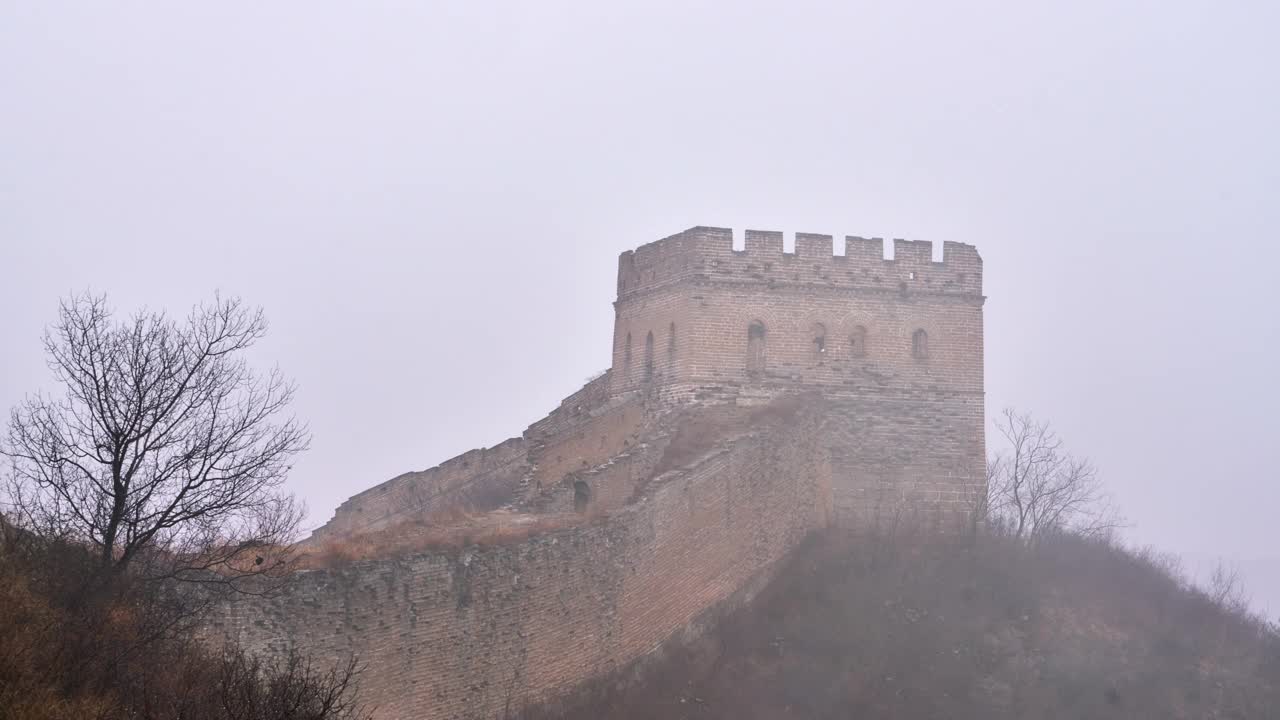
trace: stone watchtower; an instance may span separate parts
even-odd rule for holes
[[[696,227],[620,255],[612,366],[607,391],[613,397],[641,393],[665,403],[757,403],[800,388],[821,390],[829,410],[824,430],[831,451],[835,521],[853,526],[901,510],[947,513],[962,509],[985,480],[982,261],[973,245],[946,242],[941,262],[934,262],[930,242],[894,240],[894,259],[884,259],[882,240],[848,237],[844,255],[835,255],[831,235],[797,234],[794,252],[784,252],[782,232],[746,231],[744,251],[734,250],[730,229]]]
[[[632,663],[710,616],[750,597],[813,529],[835,522],[855,528],[904,513],[942,520],[959,516],[984,483],[982,264],[974,247],[947,242],[941,262],[933,262],[930,243],[895,241],[893,260],[884,260],[882,241],[848,238],[844,255],[835,256],[830,236],[797,235],[795,252],[784,253],[781,233],[747,232],[743,251],[735,251],[730,230],[698,227],[620,255],[612,365],[522,433],[492,448],[474,450],[427,470],[406,473],[352,496],[311,539],[322,547],[389,547],[393,556],[304,572],[280,597],[236,597],[211,618],[211,632],[277,658],[293,646],[319,658],[341,659],[355,652],[368,667],[362,689],[382,718],[491,718],[563,694],[588,678]],[[433,537],[465,543],[395,551]],[[347,543],[347,537],[377,532],[368,542]]]

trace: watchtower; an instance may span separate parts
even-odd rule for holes
[[[612,369],[609,378],[610,394],[644,393],[665,403],[754,403],[800,388],[821,389],[831,410],[824,430],[831,446],[836,521],[857,524],[900,510],[955,511],[966,505],[985,479],[983,385],[982,260],[973,245],[944,242],[941,261],[934,261],[930,242],[893,240],[893,259],[886,259],[881,238],[847,237],[843,254],[836,254],[831,235],[797,233],[793,252],[784,252],[783,233],[747,230],[743,250],[734,250],[731,229],[697,227],[620,254]]]

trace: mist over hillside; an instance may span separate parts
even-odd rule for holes
[[[908,533],[855,536],[828,531],[803,546],[755,601],[723,618],[697,640],[669,644],[656,658],[586,686],[566,701],[526,716],[534,719],[773,718],[865,718],[979,720],[1035,718],[1081,719],[1274,718],[1280,710],[1280,637],[1276,629],[1248,613],[1230,582],[1203,590],[1190,584],[1174,558],[1151,551],[1130,551],[1104,540],[1054,533],[1030,548],[1000,534],[959,539]]]
[[[1279,374],[1280,2],[895,2],[671,0],[433,2],[83,3],[0,2],[0,720],[827,720],[1280,720]]]

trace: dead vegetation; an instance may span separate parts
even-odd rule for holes
[[[189,610],[189,584],[153,581],[131,573],[114,574],[107,583],[102,580],[98,558],[81,545],[40,538],[5,527],[0,534],[0,720],[363,720],[369,716],[356,697],[357,667],[353,661],[333,669],[321,669],[297,654],[267,663],[232,647],[219,649],[200,643]]]
[[[1096,468],[1089,460],[1073,455],[1049,423],[1007,407],[995,421],[998,440],[997,449],[988,462],[987,489],[976,508],[979,521],[999,525],[1009,534],[1027,543],[1035,543],[1042,534],[1067,530],[1082,536],[1107,535],[1122,526],[1123,522],[1109,495]]]
[[[239,592],[273,592],[292,568],[291,542],[302,509],[281,489],[293,457],[308,445],[306,426],[286,414],[294,386],[276,370],[255,373],[246,362],[248,351],[267,331],[263,314],[231,298],[197,306],[184,322],[160,312],[142,312],[118,323],[104,297],[83,295],[64,301],[58,321],[46,332],[45,350],[60,393],[30,395],[12,413],[0,449],[6,465],[0,503],[8,517],[0,521],[0,720],[356,720],[367,716],[355,702],[355,663],[321,671],[296,654],[269,664],[232,647],[215,649],[200,643],[200,621],[210,607]]]
[[[1274,718],[1280,705],[1280,638],[1275,627],[1246,612],[1223,587],[1197,588],[1183,575],[1177,562],[1153,552],[1126,550],[1105,539],[1047,532],[1032,547],[1011,536],[989,535],[966,539],[907,534],[855,538],[830,532],[803,547],[762,595],[693,643],[665,648],[661,659],[590,684],[557,706],[532,709],[521,718],[646,718],[871,718],[972,720],[1150,718]]]

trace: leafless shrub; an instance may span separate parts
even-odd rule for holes
[[[1208,581],[1207,592],[1214,604],[1228,609],[1233,612],[1244,613],[1248,611],[1249,601],[1239,569],[1219,559],[1211,571]]]
[[[988,491],[978,501],[976,508],[995,529],[1027,542],[1033,542],[1051,532],[1067,531],[1083,536],[1106,535],[1122,525],[1095,467],[1088,460],[1076,457],[1065,451],[1062,441],[1048,423],[1035,420],[1031,415],[1005,409],[997,423],[997,432],[1007,445],[990,458],[988,469]]]
[[[350,720],[358,720],[368,717],[367,710],[360,703],[354,689],[354,682],[359,672],[355,658],[336,668],[322,671],[294,651],[275,663],[264,663],[260,658],[235,650],[226,650],[219,659],[217,667],[216,704],[221,710],[217,720]]]

